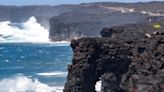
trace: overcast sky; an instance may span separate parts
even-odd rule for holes
[[[122,2],[142,2],[153,1],[151,0],[0,0],[0,5],[20,5],[18,6],[23,5],[53,5],[68,4],[75,4],[82,3],[97,2],[105,2],[110,1],[115,2],[113,1]],[[153,0],[156,1],[164,1],[164,0]]]

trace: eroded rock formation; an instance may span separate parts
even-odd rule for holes
[[[72,63],[68,68],[68,74],[67,81],[65,85],[64,92],[95,92],[95,85],[97,81],[102,80],[101,92],[164,92],[164,34],[163,30],[159,30],[155,35],[151,30],[149,33],[152,37],[148,37],[144,34],[148,32],[146,31],[141,32],[138,30],[143,30],[143,28],[147,29],[154,29],[152,28],[146,27],[134,24],[133,25],[129,25],[105,29],[100,34],[104,34],[102,38],[84,38],[77,40],[72,41],[71,46],[73,49],[74,55]],[[130,34],[127,34],[126,37],[123,37],[129,28],[133,28],[132,32],[130,32],[135,34],[134,35]],[[115,30],[114,34],[111,30]],[[106,36],[104,32],[107,34]]]

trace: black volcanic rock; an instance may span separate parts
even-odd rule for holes
[[[71,44],[74,54],[72,65],[69,65],[68,70],[68,74],[67,81],[65,85],[64,92],[95,92],[95,85],[97,81],[102,80],[102,88],[101,92],[164,92],[164,32],[162,27],[162,30],[158,30],[157,34],[151,34],[151,38],[146,36],[142,37],[142,35],[148,33],[144,31],[142,34],[136,34],[135,31],[144,30],[144,25],[139,29],[137,28],[141,25],[133,24],[126,25],[120,26],[119,25],[118,29],[115,27],[103,30],[105,32],[114,32],[110,30],[118,31],[116,36],[114,38],[110,35],[100,38],[84,38],[77,40],[73,40]],[[134,33],[133,37],[138,39],[133,40],[130,33],[125,38],[121,38],[122,33],[125,32],[127,28],[136,29],[131,31]],[[145,30],[149,27],[145,26]],[[126,38],[129,37],[129,39]]]
[[[150,17],[151,21],[152,22],[145,22],[138,24],[126,24],[119,26],[115,26],[108,28],[103,28],[103,29],[100,33],[102,37],[105,37],[114,38],[127,40],[131,39],[129,40],[136,40],[145,38],[145,35],[148,34],[153,35],[157,30],[160,34],[160,32],[164,32],[164,24],[163,20],[164,22],[164,17]],[[154,24],[155,25],[157,24],[161,26],[161,28],[159,29],[154,28]]]

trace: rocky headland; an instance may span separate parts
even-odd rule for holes
[[[162,23],[158,22],[161,27],[157,29],[153,26],[155,22],[154,23],[140,24],[128,24],[124,25],[105,28],[101,31],[102,38],[84,38],[72,41],[71,46],[73,50],[74,54],[72,64],[68,66],[68,74],[67,81],[65,85],[64,92],[95,92],[95,86],[98,81],[102,80],[101,92],[164,92],[164,28]]]

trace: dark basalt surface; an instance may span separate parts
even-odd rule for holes
[[[164,39],[163,24],[161,29],[155,35],[151,30],[149,33],[151,36],[151,38],[146,36],[147,31],[143,31],[142,33],[138,34],[139,30],[154,29],[149,25],[145,26],[145,27],[140,24],[132,24],[116,27],[104,29],[101,33],[105,37],[99,38],[84,38],[77,40],[72,41],[71,46],[73,50],[74,54],[72,62],[72,65],[69,65],[68,70],[68,74],[67,81],[65,85],[64,92],[95,92],[95,85],[97,81],[101,80],[102,82],[101,92],[164,92]],[[133,37],[131,34],[127,34],[125,38],[121,37],[126,33],[127,29],[132,29]],[[114,29],[114,35],[112,33]],[[104,32],[108,34],[106,36]],[[135,40],[132,38],[137,38]]]
[[[119,26],[114,26],[110,28],[106,27],[108,28],[103,28],[103,29],[100,33],[102,37],[107,37],[120,39],[129,40],[138,40],[142,38],[142,40],[145,36],[145,34],[152,34],[156,31],[158,30],[159,34],[160,33],[164,31],[164,28],[159,29],[155,29],[153,26],[153,25],[158,24],[162,25],[163,27],[164,23],[164,17],[153,17],[150,19],[153,19],[152,22],[147,22],[139,24],[126,24]]]

